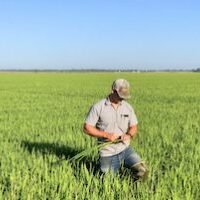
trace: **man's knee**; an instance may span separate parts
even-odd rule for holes
[[[101,165],[100,169],[101,173],[108,173],[110,169],[109,167],[102,167]]]
[[[142,161],[143,162],[139,162],[135,164],[131,167],[135,173],[136,178],[142,179],[146,179],[148,175],[149,170],[148,169],[145,163]]]
[[[100,167],[100,171],[103,173],[114,172],[114,173],[118,171],[120,166],[118,159],[116,156],[111,156],[107,157],[100,157],[99,162]]]
[[[119,168],[118,168],[111,166],[100,166],[100,169],[101,173],[106,174],[110,172],[111,173],[115,173],[119,171]]]
[[[107,173],[109,170],[111,166],[111,158],[107,157],[100,157],[99,159],[99,163],[100,171],[103,173]]]

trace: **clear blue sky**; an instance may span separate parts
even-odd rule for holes
[[[0,0],[0,69],[17,68],[23,68],[27,69],[36,68],[40,69],[67,68],[123,68],[146,69],[164,69],[168,68],[173,69],[190,69],[200,67],[200,1],[178,0],[89,0],[39,0]]]

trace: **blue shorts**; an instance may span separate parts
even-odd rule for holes
[[[99,159],[99,163],[101,172],[107,172],[111,170],[113,172],[117,172],[123,164],[124,167],[130,168],[137,163],[141,162],[142,160],[138,154],[129,146],[130,147],[128,147],[118,154],[112,156],[102,157],[100,155]]]

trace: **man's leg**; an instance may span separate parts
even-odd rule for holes
[[[120,162],[118,154],[116,155],[104,157],[101,157],[100,155],[99,160],[100,170],[102,173],[106,173],[110,171],[114,172],[114,173],[118,171],[120,167]]]
[[[133,171],[135,179],[137,180],[138,179],[146,179],[148,175],[148,170],[146,165],[144,161],[142,161],[142,160],[138,154],[129,146],[126,150],[125,154],[124,165],[125,167],[129,168]]]

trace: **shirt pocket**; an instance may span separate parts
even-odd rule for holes
[[[122,133],[126,133],[128,131],[129,123],[129,118],[130,118],[129,114],[125,113],[124,113],[120,115],[119,123],[117,124],[119,124],[119,128],[124,132]]]

